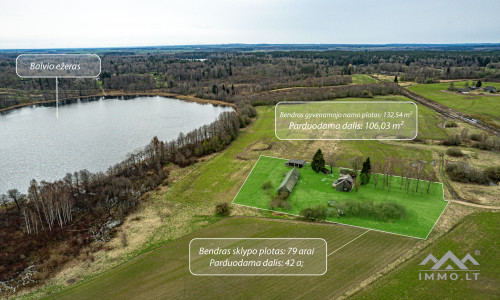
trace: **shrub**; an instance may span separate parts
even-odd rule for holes
[[[463,163],[455,163],[446,165],[446,171],[449,176],[451,180],[458,182],[467,183],[488,184],[489,180],[485,173],[481,171],[471,167]]]
[[[264,190],[268,190],[272,189],[272,185],[271,181],[267,180],[269,181],[264,182],[261,186],[262,189]]]
[[[247,105],[240,109],[241,114],[245,116],[247,116],[251,118],[257,116],[257,112],[255,108],[254,107],[250,105]]]
[[[363,97],[368,98],[373,98],[373,94],[369,91],[367,90],[363,90]]]
[[[474,147],[484,150],[492,150],[499,151],[500,149],[500,138],[496,137],[488,136],[484,134],[480,136],[480,141],[473,144]]]
[[[228,203],[227,202],[217,203],[215,210],[216,215],[223,216],[228,216],[230,213],[230,207]]]
[[[289,193],[286,191],[281,191],[278,195],[278,196],[281,200],[285,200],[289,197]]]
[[[279,209],[277,208],[282,208],[286,210],[289,210],[291,207],[289,203],[279,195],[274,195],[271,198],[270,202],[269,200],[269,209],[274,210]]]
[[[370,218],[381,220],[398,219],[402,219],[406,217],[407,213],[406,208],[398,203],[392,202],[384,202],[375,204],[370,201],[364,201],[351,200],[340,202],[330,201],[329,205],[333,207],[338,217],[345,216],[353,217]]]
[[[496,182],[500,181],[500,166],[490,166],[492,167],[488,167],[485,171],[486,175],[492,180]]]
[[[344,216],[345,207],[341,202],[334,200],[329,200],[328,203],[327,217],[341,217],[343,214]]]
[[[300,212],[300,214],[304,219],[312,221],[321,221],[326,219],[328,210],[326,206],[322,205],[316,205],[318,206],[311,207],[304,209]]]
[[[460,157],[464,155],[464,154],[459,148],[451,147],[453,148],[448,148],[446,152],[447,155],[455,157]]]
[[[379,218],[384,219],[382,220],[393,219],[401,219],[405,218],[407,213],[405,207],[397,203],[393,202],[385,202],[375,206],[375,210]]]
[[[454,121],[446,121],[445,124],[445,128],[449,128],[458,127],[457,123]]]
[[[476,141],[480,141],[481,139],[481,134],[475,133],[471,134],[470,133],[469,139],[470,137],[470,140]]]
[[[457,134],[455,135],[450,135],[447,139],[443,141],[443,145],[450,146],[459,146],[461,143],[461,139],[459,135]]]

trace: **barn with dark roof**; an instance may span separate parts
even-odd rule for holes
[[[291,159],[285,163],[286,166],[291,167],[295,167],[302,168],[306,163],[306,161],[305,160]]]
[[[281,184],[279,186],[277,190],[278,194],[284,191],[290,194],[295,186],[299,179],[301,174],[300,173],[296,168],[294,168],[288,172],[285,177]]]

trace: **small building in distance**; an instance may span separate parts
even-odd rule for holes
[[[353,189],[354,185],[354,179],[348,174],[344,175],[340,175],[338,179],[337,180],[333,182],[332,186],[338,191],[349,192]]]
[[[458,89],[458,93],[468,94],[469,93],[469,89],[468,88],[466,89]]]
[[[492,93],[495,93],[496,92],[496,88],[493,86],[486,86],[482,89],[484,89],[484,91]]]
[[[306,163],[306,161],[304,160],[290,159],[284,164],[289,167],[294,167],[303,168],[303,167]]]
[[[291,193],[294,187],[298,181],[301,175],[299,171],[295,168],[294,168],[288,172],[285,177],[281,184],[279,186],[277,190],[278,194],[282,192],[286,192],[289,194]]]

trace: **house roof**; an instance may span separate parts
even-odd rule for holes
[[[294,164],[305,165],[306,161],[304,160],[293,159],[289,159],[287,163],[292,164]]]
[[[289,171],[282,182],[278,188],[278,191],[280,191],[284,188],[289,192],[291,192],[300,177],[300,172],[295,168],[293,168],[293,169]]]
[[[333,183],[336,185],[342,182],[342,181],[346,181],[347,182],[351,185],[355,182],[354,181],[352,177],[348,174],[347,175],[343,175],[339,176],[339,178]]]

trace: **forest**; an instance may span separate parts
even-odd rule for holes
[[[210,51],[158,52],[131,51],[127,52],[109,51],[98,53],[102,60],[102,71],[98,79],[59,79],[60,98],[65,99],[104,95],[104,90],[115,90],[129,92],[143,92],[153,90],[182,94],[193,94],[201,98],[235,102],[248,99],[248,95],[279,89],[294,87],[328,87],[346,85],[352,83],[351,74],[382,74],[392,76],[398,76],[400,81],[415,81],[419,83],[430,83],[442,79],[480,78],[489,79],[500,79],[500,75],[497,71],[500,66],[500,49],[487,50],[483,49],[472,51],[461,50],[451,51],[430,50],[356,51],[337,50],[321,51],[316,50],[304,51],[265,51],[255,52],[218,49]],[[55,99],[55,79],[22,79],[17,76],[15,70],[16,52],[2,52],[0,56],[0,109],[15,105]]]

